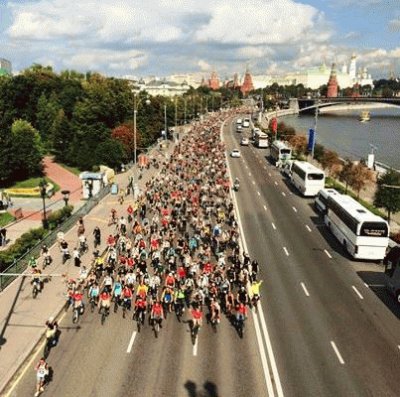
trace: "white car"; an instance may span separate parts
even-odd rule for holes
[[[243,126],[239,125],[236,127],[236,131],[238,132],[242,132],[242,127]]]
[[[244,137],[243,137],[240,142],[241,145],[244,146],[248,146],[249,144],[249,139]]]
[[[239,118],[236,120],[236,124],[241,125],[242,124],[242,120],[243,119]]]
[[[232,158],[240,158],[241,156],[241,154],[239,150],[237,149],[233,149],[235,150],[232,150],[231,154],[230,154]]]

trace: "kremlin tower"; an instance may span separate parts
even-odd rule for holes
[[[210,89],[214,90],[218,90],[220,87],[220,82],[217,73],[214,71],[213,71],[209,80],[209,84],[208,85]]]
[[[327,93],[327,97],[329,98],[338,96],[338,86],[336,68],[336,64],[334,63],[333,62],[331,72],[328,83]]]
[[[250,91],[254,90],[253,82],[252,81],[252,77],[247,67],[246,70],[244,78],[243,83],[240,89],[243,95],[246,96]]]

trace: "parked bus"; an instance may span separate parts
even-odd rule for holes
[[[400,303],[400,246],[394,246],[387,254],[384,259],[385,271],[385,283],[386,287],[390,293],[396,297],[398,303]]]
[[[286,145],[283,141],[274,141],[271,146],[270,150],[270,154],[271,158],[275,163],[278,167],[278,165],[282,165],[286,162],[291,159],[291,157],[292,151],[290,147]]]
[[[324,222],[330,230],[351,256],[357,259],[374,260],[382,260],[385,256],[389,241],[389,225],[384,219],[372,213],[350,196],[339,194],[329,195],[327,205],[328,209],[324,217]]]
[[[327,188],[329,189],[321,189],[318,194],[314,202],[314,206],[317,211],[323,215],[327,214],[328,206],[328,199],[330,195],[335,195],[340,194],[339,192],[332,188]]]
[[[261,131],[256,131],[254,134],[254,143],[256,147],[261,148],[265,148],[269,146],[269,136]]]
[[[316,196],[320,190],[325,187],[325,173],[321,170],[313,165],[307,162],[303,161],[294,161],[291,168],[291,181],[294,186],[301,192],[303,196]]]

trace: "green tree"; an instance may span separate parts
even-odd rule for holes
[[[391,215],[396,213],[400,211],[400,174],[396,171],[392,169],[384,174],[378,179],[377,184],[377,188],[374,199],[374,205],[378,207],[384,208],[387,212],[388,216],[388,220],[390,223]]]
[[[36,125],[41,137],[43,143],[47,144],[50,138],[51,133],[51,129],[54,122],[60,109],[56,96],[55,92],[53,92],[48,100],[44,94],[41,95],[38,101],[37,108]]]
[[[11,151],[12,155],[12,159],[10,164],[13,174],[13,178],[17,180],[25,179],[25,178],[41,174],[42,170],[42,148],[40,136],[37,130],[28,122],[24,120],[16,120],[11,127],[12,141]]]
[[[51,126],[49,133],[49,140],[50,138],[53,153],[54,153],[57,161],[69,163],[69,156],[70,152],[69,147],[73,139],[70,122],[65,115],[64,110],[60,109],[57,114]]]
[[[345,183],[345,192],[347,195],[348,187],[348,186],[352,184],[353,173],[353,169],[354,165],[352,161],[348,159],[347,159],[342,169],[339,174],[339,179],[343,182]]]
[[[122,143],[114,139],[108,139],[97,146],[95,153],[100,165],[101,164],[104,164],[112,168],[117,168],[126,161],[126,154],[123,147]]]

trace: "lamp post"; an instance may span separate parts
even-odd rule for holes
[[[65,202],[65,206],[69,205],[68,204],[70,192],[69,190],[62,190],[61,193],[62,193],[64,202]]]
[[[164,125],[165,135],[165,139],[169,138],[168,137],[167,124],[167,106],[165,102],[164,107]]]
[[[136,93],[137,92],[133,91],[134,101],[134,150],[134,178],[133,180],[135,184],[137,179],[136,177],[137,169],[137,115],[139,104],[141,103],[142,99],[136,100]],[[150,104],[150,99],[146,98],[145,102],[147,106],[148,105]]]
[[[187,122],[186,118],[187,120],[187,100],[188,99],[184,98],[184,122],[185,126]]]
[[[44,229],[48,229],[48,224],[46,212],[46,206],[45,202],[46,194],[47,194],[46,189],[47,183],[44,178],[40,181],[39,185],[40,187],[40,194],[42,198],[43,206],[43,217],[42,221],[43,227]]]

